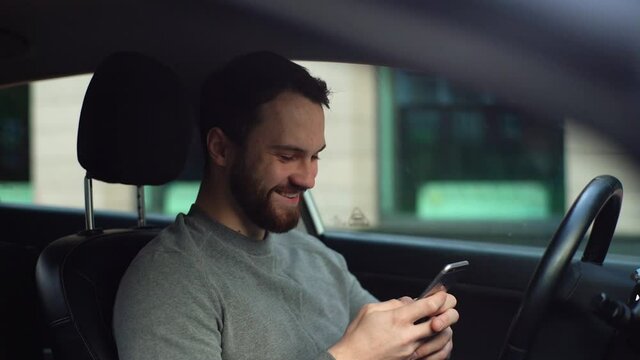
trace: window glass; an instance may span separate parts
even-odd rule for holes
[[[29,87],[24,85],[0,89],[0,201],[27,203],[31,201],[32,193],[29,181],[30,177],[29,158],[30,154],[29,143]]]
[[[491,96],[461,92],[443,79],[394,70],[380,69],[380,73],[390,71],[379,84],[392,90],[380,96],[392,96],[385,104],[392,107],[378,120],[390,124],[391,136],[384,139],[390,142],[381,144],[383,151],[388,153],[389,164],[381,164],[394,175],[380,188],[380,192],[390,192],[390,202],[382,208],[384,218],[394,219],[398,214],[428,220],[501,220],[542,219],[564,213],[563,130],[552,124],[533,120],[507,107],[497,104]]]
[[[440,76],[372,66],[302,62],[314,75],[326,80],[333,92],[330,109],[326,111],[326,129],[327,149],[323,152],[313,196],[326,230],[369,231],[482,241],[545,246],[568,208],[586,184],[595,176],[609,174],[619,177],[625,188],[623,207],[612,248],[614,252],[640,254],[640,227],[635,220],[639,214],[640,177],[637,166],[622,150],[599,133],[571,119],[553,119],[539,118],[501,102],[490,93],[470,91]]]
[[[619,253],[640,254],[640,205],[640,174],[637,166],[622,149],[598,132],[570,119],[539,119],[501,102],[490,93],[470,91],[436,75],[363,65],[310,62],[299,62],[315,75],[327,81],[332,92],[330,109],[326,110],[326,149],[321,154],[320,171],[312,194],[326,229],[390,233],[545,246],[562,216],[585,185],[596,175],[609,174],[619,177],[625,188],[625,199],[612,250]],[[84,206],[83,171],[76,158],[77,121],[90,75],[81,75],[0,89],[0,202],[29,203],[80,208]],[[198,141],[194,141],[191,158],[179,180],[166,185],[146,188],[147,212],[169,215],[187,211],[198,191],[202,162]],[[135,189],[130,186],[96,183],[94,185],[95,208],[135,212]]]
[[[161,186],[149,186],[145,187],[145,199],[147,212],[150,213],[168,215],[175,215],[179,213],[186,213],[196,198],[200,184],[199,180],[182,180],[180,179]]]

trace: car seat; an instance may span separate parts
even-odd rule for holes
[[[112,308],[121,277],[139,250],[158,233],[159,229],[146,227],[143,185],[160,185],[177,178],[183,168],[194,128],[189,106],[176,74],[168,67],[145,55],[127,52],[120,52],[107,57],[96,69],[85,95],[80,117],[77,148],[79,164],[86,170],[85,185],[86,230],[53,241],[39,256],[36,268],[36,281],[52,343],[53,356],[57,360],[95,359],[106,360],[118,359],[112,328]],[[92,179],[113,183],[136,185],[138,193],[138,225],[129,229],[98,229],[94,223],[92,189]]]

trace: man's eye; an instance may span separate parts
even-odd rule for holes
[[[316,160],[320,160],[320,159],[319,155],[315,155],[311,157],[313,158],[311,159]]]
[[[278,155],[278,157],[281,161],[285,162],[290,161],[291,161],[295,158],[291,155],[287,155],[282,154]]]

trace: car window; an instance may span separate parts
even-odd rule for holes
[[[562,217],[583,188],[595,176],[606,174],[614,175],[622,181],[625,190],[623,207],[611,251],[624,254],[640,254],[640,226],[637,221],[640,174],[637,166],[623,150],[599,131],[589,128],[570,118],[542,118],[505,103],[490,93],[470,90],[436,74],[421,74],[406,70],[360,65],[302,62],[314,74],[328,81],[333,92],[331,107],[326,113],[327,148],[321,155],[320,172],[312,194],[326,230],[332,230],[404,234],[489,242],[546,246]]]
[[[11,202],[30,202],[32,197],[29,180],[31,176],[29,157],[29,89],[28,85],[0,89],[0,201]]]
[[[301,61],[312,73],[327,81],[332,92],[330,109],[326,110],[326,149],[321,153],[320,170],[312,195],[325,229],[332,230],[414,235],[491,242],[545,246],[566,210],[588,181],[597,175],[608,174],[618,177],[625,187],[623,206],[612,251],[627,254],[640,254],[640,225],[636,220],[640,212],[638,204],[640,177],[637,166],[623,150],[599,132],[568,118],[540,118],[502,102],[490,93],[470,90],[436,74],[421,74],[406,70],[364,65]],[[0,89],[0,202],[28,203],[83,208],[83,171],[76,159],[76,133],[82,100],[90,79],[87,74]],[[197,193],[202,164],[201,155],[192,157],[178,180],[163,186],[145,187],[147,212],[171,215],[187,211]],[[106,184],[97,181],[93,183],[95,209],[135,211],[135,189],[130,186]],[[192,154],[200,155],[195,141]]]

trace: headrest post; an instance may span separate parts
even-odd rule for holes
[[[138,222],[138,227],[143,227],[146,225],[145,210],[144,188],[144,186],[138,184],[137,189],[137,200]]]
[[[94,217],[93,206],[92,179],[88,175],[85,175],[84,184],[85,209],[85,216],[86,230],[90,231],[95,229]]]

